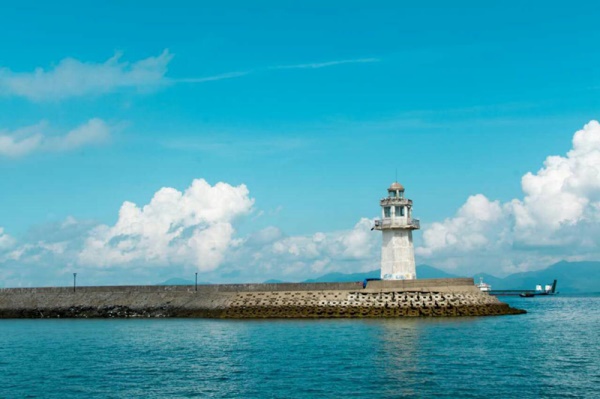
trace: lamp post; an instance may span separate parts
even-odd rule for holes
[[[197,291],[197,280],[198,274],[196,271],[195,276],[195,291]]]
[[[77,291],[76,290],[76,279],[77,273],[73,273],[73,279],[74,277],[73,286],[73,292]]]

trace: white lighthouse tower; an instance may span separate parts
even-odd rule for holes
[[[407,280],[416,279],[416,271],[413,242],[412,231],[420,228],[419,219],[412,219],[412,200],[404,198],[404,187],[396,181],[388,189],[388,196],[380,201],[382,209],[382,219],[375,221],[374,229],[382,231],[383,238],[382,242],[381,263],[381,278],[384,280]]]

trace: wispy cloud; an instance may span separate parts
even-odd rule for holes
[[[316,69],[348,64],[371,63],[379,62],[381,59],[373,58],[361,58],[357,59],[339,60],[315,63],[296,64],[271,66],[262,68],[257,68],[244,71],[229,72],[210,76],[194,78],[186,78],[172,79],[171,81],[178,83],[202,83],[221,80],[241,77],[253,74],[267,71],[293,69]]]
[[[242,71],[240,72],[233,72],[220,74],[212,76],[203,77],[197,78],[188,78],[174,79],[175,82],[180,83],[202,83],[206,82],[215,81],[240,77],[247,75],[254,71]]]
[[[98,144],[108,141],[111,135],[109,127],[102,119],[94,118],[61,136],[52,136],[47,134],[48,126],[45,122],[19,129],[11,132],[0,130],[0,157],[5,157],[16,158],[28,155],[34,152],[45,151],[51,151],[60,152],[72,150],[86,146]]]
[[[132,63],[121,61],[122,54],[118,53],[102,63],[84,62],[71,58],[65,58],[52,68],[45,70],[39,67],[32,72],[14,72],[6,68],[0,68],[0,95],[10,95],[23,97],[35,101],[51,101],[88,95],[104,94],[125,88],[146,89],[168,83],[165,77],[167,66],[173,57],[166,48],[161,54],[155,57],[149,57]]]
[[[166,78],[167,68],[173,56],[166,48],[160,55],[143,59],[133,62],[122,61],[122,54],[118,53],[102,63],[85,62],[72,58],[66,58],[62,60],[55,66],[48,69],[38,68],[31,72],[16,72],[6,68],[0,68],[0,95],[23,97],[37,102],[63,100],[69,98],[105,94],[125,89],[148,90],[160,86],[175,83],[203,83],[241,77],[256,73],[276,70],[297,69],[316,69],[348,64],[370,63],[379,62],[378,58],[364,58],[286,65],[279,65],[252,69],[244,71],[237,71],[202,77],[178,78]]]
[[[361,59],[356,59],[342,60],[314,63],[297,64],[289,65],[274,66],[267,69],[315,69],[334,66],[346,64],[367,63],[371,63],[378,62],[381,60],[376,58],[363,58]]]

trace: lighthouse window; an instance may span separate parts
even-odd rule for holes
[[[391,217],[391,208],[389,207],[384,207],[384,217],[388,218]]]
[[[405,214],[404,209],[405,208],[401,206],[397,206],[395,210],[396,216],[404,216]]]

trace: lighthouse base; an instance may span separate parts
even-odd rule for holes
[[[416,279],[416,271],[412,233],[412,230],[406,229],[391,229],[382,231],[383,235],[381,257],[381,279],[386,280],[412,280]]]

